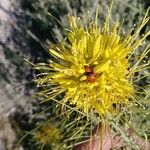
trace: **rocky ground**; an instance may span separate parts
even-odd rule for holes
[[[24,108],[20,111],[24,112],[28,110],[29,106],[27,102],[29,101],[29,97],[25,96],[25,88],[23,84],[21,83],[25,80],[20,81],[18,80],[18,76],[16,75],[18,71],[18,67],[22,63],[24,63],[20,52],[21,51],[19,43],[15,40],[15,36],[16,36],[13,32],[14,28],[18,28],[16,22],[17,18],[15,14],[19,13],[19,3],[15,0],[0,0],[0,150],[20,150],[22,149],[20,145],[16,144],[18,140],[17,137],[18,132],[19,134],[19,129],[17,125],[13,119],[15,113],[21,109],[19,108]],[[25,77],[23,76],[19,78],[23,79]],[[21,63],[19,61],[20,58]],[[20,42],[23,43],[23,41]]]

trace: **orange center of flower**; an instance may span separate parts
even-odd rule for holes
[[[84,68],[85,70],[85,74],[87,77],[86,81],[91,82],[89,83],[93,83],[96,82],[97,76],[93,71],[93,67],[89,66],[85,66]]]

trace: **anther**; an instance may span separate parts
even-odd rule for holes
[[[87,73],[87,81],[91,83],[97,82],[96,81],[96,74],[94,73]]]
[[[93,71],[93,67],[89,66],[85,66],[84,68],[85,70],[85,74],[87,77],[86,81],[91,82],[89,83],[93,83],[96,82],[97,76]]]
[[[84,69],[85,69],[85,73],[92,73],[93,72],[93,68],[90,66],[85,66]]]

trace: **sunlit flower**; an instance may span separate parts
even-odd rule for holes
[[[140,60],[135,64],[131,64],[130,59],[135,51],[142,43],[149,34],[150,36],[150,31],[140,37],[140,32],[141,30],[149,20],[147,12],[143,20],[139,26],[135,29],[133,28],[129,33],[125,33],[121,32],[121,26],[119,22],[110,23],[111,17],[110,18],[111,9],[110,7],[108,15],[104,23],[101,27],[98,23],[97,18],[92,22],[85,26],[79,23],[83,20],[80,17],[79,21],[75,16],[69,16],[69,20],[70,28],[68,31],[67,37],[61,42],[50,47],[49,52],[54,58],[47,63],[40,63],[35,65],[35,69],[40,70],[39,78],[36,81],[39,86],[43,86],[46,88],[40,94],[46,97],[46,100],[53,100],[57,101],[57,96],[63,92],[64,96],[61,101],[58,101],[61,104],[70,104],[75,108],[85,113],[93,112],[98,114],[102,116],[105,116],[107,112],[114,113],[118,112],[132,104],[136,101],[134,97],[135,91],[133,80],[134,73],[138,70],[139,71],[138,65],[148,52],[148,46],[141,56]],[[146,67],[147,65],[143,66]]]

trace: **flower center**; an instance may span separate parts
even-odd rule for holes
[[[97,82],[96,81],[97,77],[96,73],[93,72],[93,67],[89,66],[85,66],[84,68],[85,70],[85,74],[87,77],[86,81],[90,82],[91,83]]]

